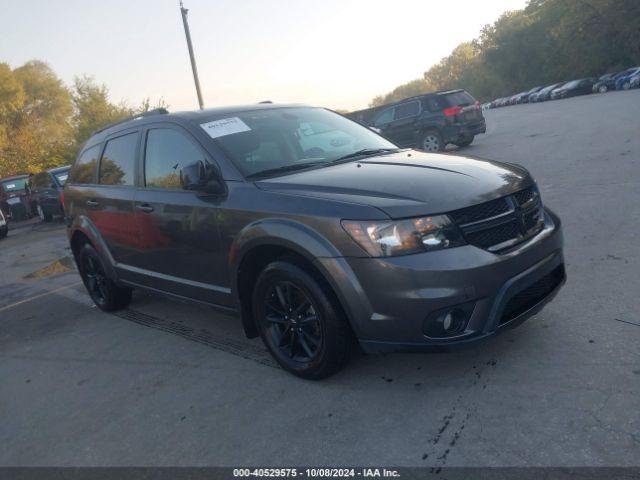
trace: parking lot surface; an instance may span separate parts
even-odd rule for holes
[[[562,217],[565,235],[568,282],[555,300],[522,326],[467,350],[440,354],[358,355],[344,371],[322,382],[303,381],[279,370],[258,340],[246,340],[238,320],[200,307],[137,292],[129,310],[113,315],[100,312],[91,304],[72,265],[62,223],[38,225],[11,231],[0,247],[0,465],[118,465],[271,466],[294,465],[479,466],[640,466],[640,226],[640,90],[511,107],[486,112],[488,132],[459,153],[524,164],[538,180],[544,201]]]

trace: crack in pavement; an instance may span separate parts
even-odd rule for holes
[[[431,449],[423,454],[422,460],[426,460],[433,457],[435,461],[429,472],[437,476],[446,465],[448,457],[461,437],[469,419],[476,413],[479,405],[474,395],[463,395],[461,392],[456,399],[449,413],[442,418],[442,422],[436,433],[430,441]],[[476,363],[473,366],[473,380],[467,389],[466,393],[480,386],[482,390],[486,389],[488,381],[483,379],[485,370],[491,367],[495,367],[497,362],[494,358],[485,363],[482,367],[478,368]],[[448,442],[441,442],[448,432],[452,432],[447,438]],[[467,406],[465,400],[471,397],[471,401]]]

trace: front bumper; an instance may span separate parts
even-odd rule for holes
[[[343,304],[362,347],[367,351],[428,350],[447,348],[480,340],[520,323],[541,309],[558,292],[565,280],[560,219],[547,209],[544,228],[539,234],[518,246],[515,250],[502,254],[495,254],[471,245],[435,252],[388,258],[371,258],[317,259],[335,280],[334,286]],[[435,339],[425,335],[425,322],[435,312],[459,305],[472,305],[472,312],[464,331],[455,337]],[[518,298],[551,275],[555,283],[538,297],[514,311],[511,300]]]

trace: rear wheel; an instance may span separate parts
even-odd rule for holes
[[[36,207],[36,208],[38,216],[40,217],[41,221],[46,222],[50,222],[52,219],[52,215],[44,212],[42,208],[38,203]]]
[[[86,288],[90,296],[96,305],[101,309],[105,311],[112,311],[124,308],[130,303],[132,296],[132,289],[117,286],[107,275],[103,262],[96,250],[89,244],[85,244],[81,249],[78,255],[78,266],[81,277]]]
[[[608,90],[607,86],[605,85],[601,85],[598,89],[599,93],[606,93]]]
[[[473,142],[474,138],[474,136],[472,136],[464,139],[455,143],[456,146],[460,147],[464,147],[468,146]]]
[[[434,130],[430,130],[425,132],[420,142],[420,149],[427,152],[438,152],[444,150],[445,145],[441,135],[438,131]]]
[[[623,83],[622,88],[624,90],[629,90],[631,85],[630,82],[627,81]]]
[[[334,295],[312,274],[292,263],[285,261],[275,261],[267,266],[258,277],[252,297],[253,312],[264,343],[277,361],[284,369],[300,377],[308,379],[321,379],[333,374],[346,364],[349,357],[352,336],[347,321]]]

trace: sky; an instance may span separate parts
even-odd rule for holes
[[[366,107],[374,96],[386,93],[401,84],[419,77],[460,43],[477,37],[484,25],[492,23],[505,11],[523,8],[527,0],[183,0],[189,11],[189,22],[205,105],[209,107],[253,103],[265,100],[300,103],[350,110]],[[173,111],[198,108],[181,17],[177,0],[0,0],[0,60],[14,68],[31,59],[45,60],[68,85],[75,76],[87,74],[109,87],[112,101],[137,105],[145,98],[165,100]]]

